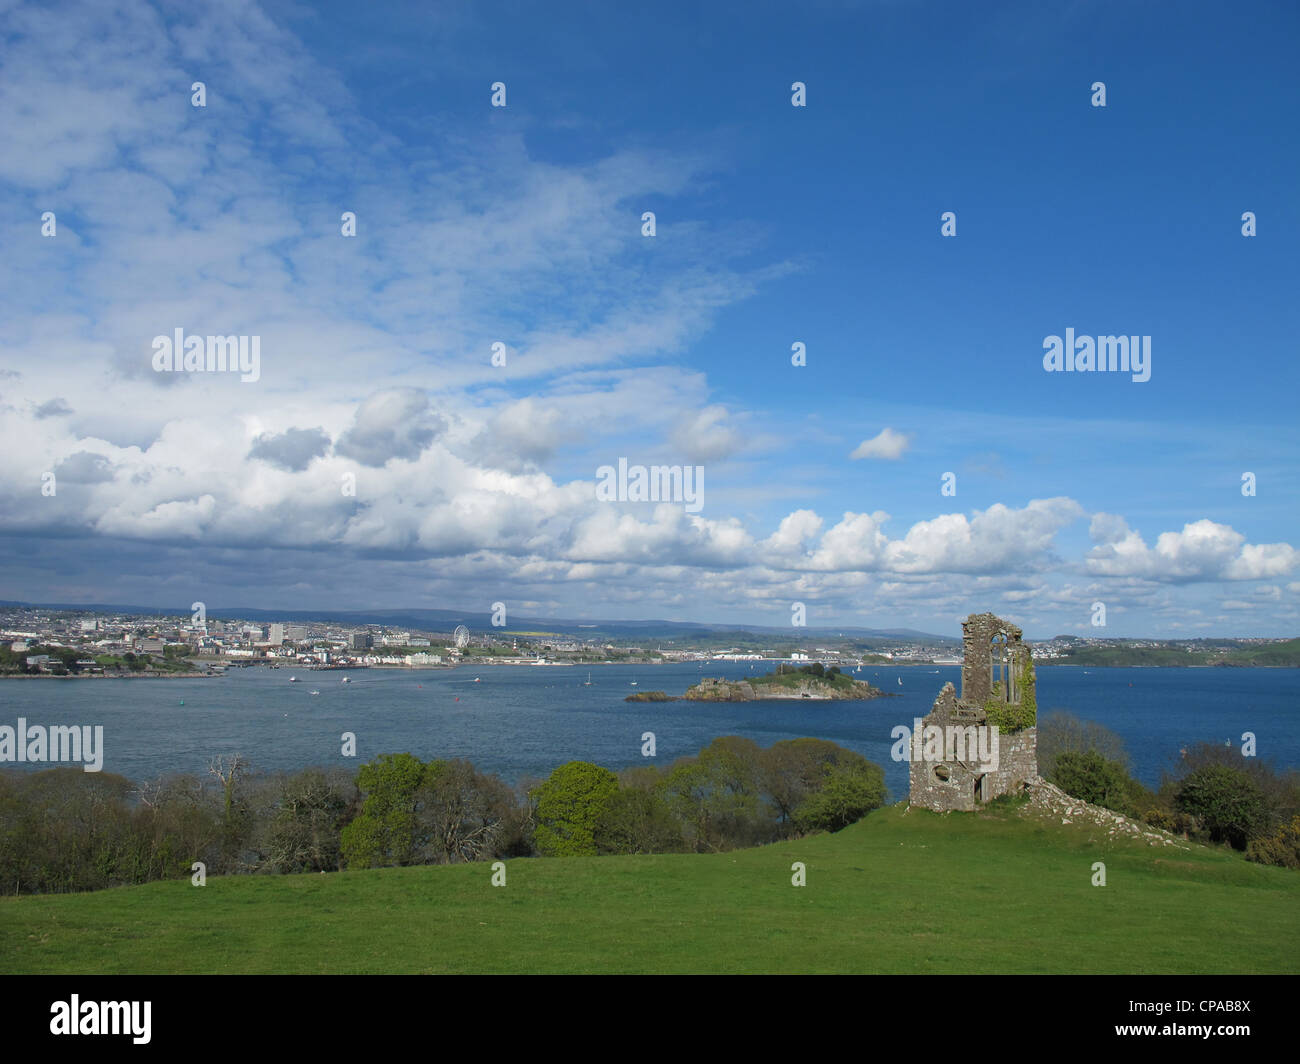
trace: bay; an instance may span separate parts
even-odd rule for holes
[[[757,672],[744,663],[685,663],[672,665],[567,667],[489,666],[436,670],[297,671],[298,683],[289,683],[290,669],[240,668],[218,678],[183,680],[12,680],[0,682],[0,724],[79,725],[104,725],[104,769],[138,781],[176,772],[202,773],[213,755],[241,753],[259,770],[293,771],[309,766],[356,765],[381,753],[409,751],[423,759],[461,757],[512,782],[546,774],[568,760],[589,760],[616,770],[649,761],[641,756],[642,733],[654,732],[659,765],[696,752],[718,736],[737,734],[767,746],[778,740],[814,736],[835,741],[883,765],[893,801],[907,796],[907,765],[890,760],[892,728],[927,714],[944,681],[960,686],[959,667],[867,666],[856,676],[900,697],[862,702],[626,703],[627,694],[658,689],[677,696],[704,675],[737,679]],[[1039,713],[1061,708],[1110,728],[1124,739],[1137,777],[1153,787],[1184,746],[1202,741],[1240,745],[1243,732],[1255,733],[1260,757],[1284,768],[1300,765],[1300,669],[1090,668],[1040,666],[1036,672]],[[343,758],[341,735],[356,734],[357,757]]]

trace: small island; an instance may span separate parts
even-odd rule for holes
[[[865,700],[883,697],[897,697],[841,672],[838,667],[825,668],[820,662],[807,666],[778,665],[773,672],[763,676],[731,681],[721,678],[707,678],[688,689],[684,696],[685,700],[732,702],[762,700]]]

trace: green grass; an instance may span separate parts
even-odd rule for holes
[[[9,973],[418,972],[1295,972],[1300,931],[1300,874],[1246,863],[1228,852],[1091,841],[1095,829],[1022,819],[1007,802],[985,813],[944,816],[892,806],[839,833],[726,854],[516,860],[507,862],[508,884],[494,889],[488,864],[377,870],[326,875],[222,877],[198,889],[185,880],[87,894],[0,899],[0,970]],[[1109,885],[1093,888],[1091,864],[1105,861]],[[806,863],[807,887],[791,886],[793,861]]]

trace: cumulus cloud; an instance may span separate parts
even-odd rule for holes
[[[114,480],[112,465],[104,455],[85,451],[73,453],[63,460],[54,468],[56,479],[73,483],[86,484],[104,483]]]
[[[357,410],[353,426],[341,437],[335,447],[336,453],[367,466],[381,467],[394,458],[413,460],[447,429],[447,421],[431,411],[427,395],[415,388],[396,388],[375,393],[366,399]]]
[[[730,415],[725,406],[712,405],[700,410],[689,413],[678,422],[671,433],[671,443],[680,450],[687,461],[694,463],[716,461],[729,457],[740,449],[744,441],[742,434],[728,422]]]
[[[524,472],[551,458],[561,445],[578,437],[577,429],[559,405],[528,397],[500,407],[491,417],[488,423],[473,440],[468,449],[469,456],[485,465],[514,472]]]
[[[873,438],[862,441],[849,456],[852,460],[871,459],[898,460],[910,445],[910,436],[887,427]]]
[[[307,429],[291,428],[280,434],[263,433],[256,437],[249,452],[249,458],[264,461],[273,466],[291,472],[300,472],[306,469],[313,459],[325,455],[329,448],[329,436],[320,428]]]
[[[1182,582],[1225,580],[1274,579],[1291,573],[1299,559],[1296,550],[1287,543],[1252,545],[1245,542],[1246,537],[1229,526],[1204,519],[1184,525],[1181,532],[1162,532],[1152,548],[1121,516],[1099,513],[1092,521],[1091,534],[1096,546],[1087,554],[1086,563],[1089,572],[1109,576],[1130,576],[1159,581]]]

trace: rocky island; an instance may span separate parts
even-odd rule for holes
[[[897,697],[841,672],[838,667],[825,668],[820,663],[809,666],[778,665],[775,671],[764,676],[731,681],[720,678],[707,678],[688,689],[684,696],[686,700],[727,702],[782,699],[801,700],[865,700],[883,697]]]

